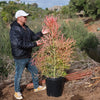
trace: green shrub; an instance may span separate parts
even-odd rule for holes
[[[4,67],[4,63],[0,57],[0,76],[5,77],[9,76],[8,75],[8,72],[6,68]]]
[[[75,17],[75,12],[76,12],[74,8],[74,10],[69,7],[69,5],[65,6],[63,6],[60,11],[61,15],[61,18],[71,18]]]
[[[6,25],[2,20],[1,18],[0,20],[0,30],[2,30],[0,33],[0,54],[12,57],[11,54],[11,49],[9,35],[9,30],[6,26]]]
[[[98,40],[94,34],[93,33],[89,33],[85,27],[83,22],[79,21],[70,21],[69,23],[63,22],[60,28],[62,29],[62,33],[64,33],[64,35],[66,38],[71,37],[73,37],[76,41],[76,46],[77,46],[82,50],[90,48],[95,48],[98,44]]]
[[[1,33],[0,36],[0,53],[11,57],[11,49],[9,37],[9,31],[4,31],[4,33]]]
[[[82,44],[81,48],[84,49],[96,48],[99,43],[99,42],[95,35],[93,34],[95,33],[88,33],[88,34],[83,42],[83,46]]]
[[[14,65],[13,60],[12,60],[7,56],[2,56],[0,53],[0,81],[1,79],[4,80],[12,71],[13,69],[14,71]]]
[[[69,8],[71,8],[68,10],[72,11],[81,12],[79,11],[84,11],[84,15],[86,16],[93,17],[91,18],[95,19],[100,16],[100,0],[70,0],[69,4]]]

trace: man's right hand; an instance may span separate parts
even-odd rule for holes
[[[43,44],[43,42],[42,44],[40,40],[38,40],[37,42],[36,40],[37,46],[39,46]]]

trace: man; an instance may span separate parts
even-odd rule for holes
[[[15,15],[16,21],[15,21],[11,24],[10,37],[12,52],[13,58],[14,56],[15,66],[15,82],[14,80],[15,92],[14,97],[17,99],[23,99],[22,95],[20,91],[20,82],[23,71],[25,67],[29,70],[32,75],[32,78],[34,86],[34,92],[36,92],[46,89],[46,87],[40,86],[39,85],[38,80],[39,82],[38,77],[38,71],[36,67],[36,66],[31,64],[31,58],[32,48],[37,47],[35,46],[40,46],[42,44],[39,40],[40,39],[43,35],[48,33],[48,30],[42,30],[42,32],[39,32],[36,34],[30,30],[28,26],[26,25],[25,24],[27,20],[27,17],[29,14],[22,10],[18,10]],[[35,42],[35,40],[38,40],[38,41]]]

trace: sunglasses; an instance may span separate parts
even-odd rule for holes
[[[24,16],[22,17],[27,18],[27,16]]]

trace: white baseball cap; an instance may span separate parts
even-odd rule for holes
[[[23,16],[28,16],[29,14],[30,13],[26,13],[26,12],[22,10],[18,10],[15,14],[15,18],[17,18]]]

